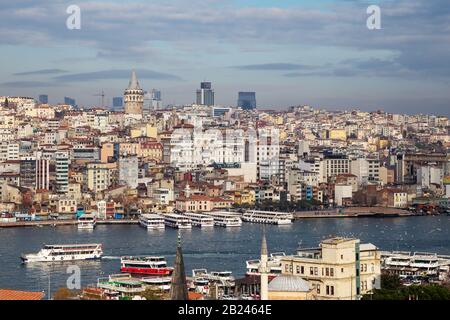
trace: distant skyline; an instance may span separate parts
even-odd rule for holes
[[[286,108],[293,105],[306,105],[329,110],[356,109],[371,111],[379,109],[401,113],[427,113],[450,115],[450,36],[448,0],[353,0],[282,0],[161,0],[147,1],[141,0],[75,1],[81,9],[81,30],[70,30],[66,28],[68,2],[61,0],[0,0],[0,48],[1,54],[0,95],[23,95],[35,97],[48,93],[50,103],[64,102],[64,96],[76,99],[78,106],[100,105],[98,94],[103,90],[110,106],[114,97],[122,96],[132,69],[136,69],[142,88],[150,93],[152,87],[162,91],[164,104],[187,104],[195,102],[197,89],[202,81],[211,81],[215,92],[215,100],[218,105],[236,106],[239,91],[257,92],[258,108],[267,109]],[[367,7],[373,3],[381,7],[382,30],[370,30],[366,27]]]

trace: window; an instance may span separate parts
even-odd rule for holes
[[[330,268],[330,276],[333,277],[334,275],[334,268]]]
[[[345,259],[344,258],[343,254],[342,256],[341,254],[341,260]]]
[[[300,266],[296,266],[296,272],[297,274],[300,273]]]
[[[329,268],[326,268],[326,276],[329,276]]]
[[[334,295],[334,286],[330,286],[330,295]]]
[[[310,275],[314,275],[314,268],[312,267],[310,267]]]
[[[304,274],[304,266],[301,266],[301,274]]]
[[[317,284],[317,289],[316,287],[317,291],[317,294],[320,294],[320,284]]]
[[[315,267],[314,270],[314,275],[316,275],[317,277],[318,273],[318,267]]]
[[[329,295],[330,293],[330,288],[327,284],[326,289],[326,295]]]

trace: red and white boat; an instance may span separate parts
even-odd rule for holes
[[[160,276],[167,276],[172,274],[174,268],[166,266],[168,265],[164,257],[150,256],[125,256],[121,258],[121,272],[128,273],[145,275]]]

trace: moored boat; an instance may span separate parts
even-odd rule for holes
[[[165,218],[161,216],[156,214],[143,214],[139,217],[139,221],[140,225],[148,229],[165,229],[164,219]]]
[[[87,213],[84,214],[78,218],[78,229],[82,229],[93,230],[96,226],[96,215],[94,214],[86,214]]]

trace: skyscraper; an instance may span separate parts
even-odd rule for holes
[[[42,94],[43,95],[39,95],[39,103],[44,104],[48,104],[48,95]]]
[[[213,91],[211,82],[202,82],[201,84],[201,88],[197,90],[197,94],[196,103],[198,105],[214,106],[214,89]]]
[[[64,104],[69,105],[75,107],[76,107],[76,100],[69,97],[64,97]]]
[[[254,92],[239,92],[238,97],[238,107],[242,108],[244,110],[249,110],[256,109],[256,93]]]
[[[135,71],[133,69],[132,73],[128,88],[124,91],[125,114],[141,114],[141,116],[143,112],[144,100],[144,90],[142,90],[139,84]]]
[[[162,109],[162,104],[161,91],[154,89],[153,88],[150,94],[151,104],[151,108],[154,110]]]
[[[123,106],[123,98],[121,97],[113,97],[113,108],[114,110],[121,109]]]

